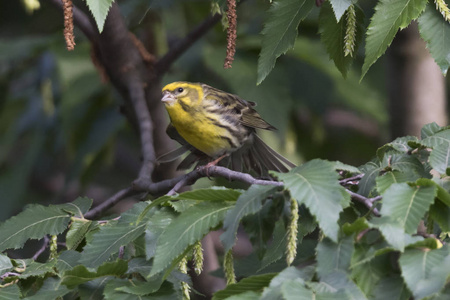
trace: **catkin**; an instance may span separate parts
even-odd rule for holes
[[[287,231],[287,238],[286,261],[289,267],[294,260],[296,256],[297,252],[297,245],[298,223],[299,216],[298,211],[298,203],[296,199],[291,198],[290,203],[291,215]]]
[[[232,253],[231,249],[225,254],[224,261],[224,270],[227,283],[227,285],[231,284],[236,283],[236,279],[234,269],[234,262]]]
[[[353,4],[348,7],[346,15],[347,17],[346,31],[344,39],[344,56],[348,56],[349,54],[352,58],[353,54],[355,45],[356,37],[356,32],[357,28],[356,23],[356,12]]]

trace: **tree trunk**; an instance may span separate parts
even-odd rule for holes
[[[441,126],[447,125],[446,102],[446,95],[444,78],[438,66],[433,59],[426,48],[425,42],[420,38],[417,23],[413,22],[409,27],[403,30],[398,33],[388,52],[388,88],[389,98],[390,128],[391,138],[408,135],[420,136],[421,127],[428,123],[435,122]]]

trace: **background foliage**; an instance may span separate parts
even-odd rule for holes
[[[75,31],[77,45],[72,53],[64,49],[61,12],[55,9],[52,1],[8,1],[0,11],[0,209],[0,267],[2,278],[1,299],[105,298],[110,299],[169,299],[186,297],[187,285],[192,286],[193,271],[188,274],[180,266],[185,258],[199,262],[198,243],[209,232],[219,230],[225,264],[212,274],[218,278],[236,277],[239,281],[212,295],[213,299],[389,299],[445,299],[449,297],[450,254],[447,243],[450,230],[450,189],[448,183],[450,147],[450,128],[432,123],[424,126],[420,136],[390,137],[387,122],[384,54],[399,30],[417,20],[420,35],[444,75],[449,67],[449,13],[444,1],[404,0],[363,1],[330,0],[317,7],[312,0],[244,1],[238,6],[238,29],[237,50],[232,70],[222,69],[226,46],[224,26],[218,25],[184,52],[161,79],[160,85],[176,80],[201,81],[258,103],[258,110],[265,119],[278,128],[277,133],[261,133],[265,140],[300,165],[287,173],[272,173],[284,186],[258,185],[202,179],[189,191],[171,196],[151,193],[105,214],[102,220],[84,217],[93,206],[133,181],[140,168],[138,126],[129,120],[122,95],[95,60],[95,49],[81,31]],[[118,2],[128,28],[143,41],[149,52],[156,57],[162,57],[212,11],[225,10],[225,1],[151,1],[134,0]],[[111,0],[86,0],[73,3],[92,15],[99,31],[104,30]],[[233,263],[226,254],[242,237],[243,230],[252,245],[250,255],[235,255]],[[354,19],[348,17],[351,6],[354,10]]]

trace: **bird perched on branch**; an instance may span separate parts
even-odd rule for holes
[[[207,164],[212,165],[218,164],[239,171],[247,171],[253,170],[260,175],[267,175],[268,170],[287,172],[289,167],[295,167],[295,165],[264,143],[257,135],[255,129],[275,130],[276,128],[264,121],[254,108],[255,102],[246,101],[235,95],[225,92],[202,83],[174,82],[165,86],[162,91],[163,95],[162,101],[168,111],[171,122],[166,131],[169,136],[180,143],[181,147],[158,158],[159,163],[172,161],[188,151],[192,152],[179,164],[178,169],[187,169],[195,163],[199,165]]]

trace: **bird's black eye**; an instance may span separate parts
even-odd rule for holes
[[[177,89],[178,94],[179,93],[181,93],[185,90],[184,89],[180,87],[180,88]]]

